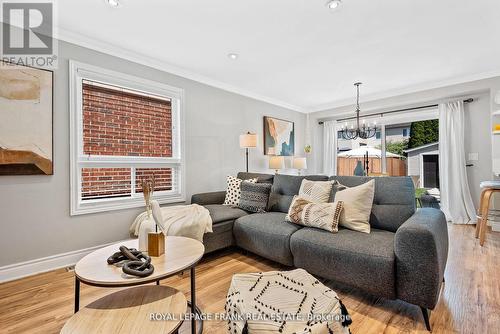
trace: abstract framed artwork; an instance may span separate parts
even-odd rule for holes
[[[0,175],[53,175],[53,75],[52,71],[10,64],[2,61],[0,65]]]
[[[289,156],[293,156],[294,154],[295,139],[294,122],[289,121],[266,116],[264,118],[264,155]]]

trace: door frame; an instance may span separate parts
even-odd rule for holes
[[[421,188],[425,188],[424,175],[424,170],[423,166],[424,166],[423,156],[426,155],[437,155],[439,159],[439,151],[437,150],[435,151],[419,153],[420,167],[420,182],[419,180],[420,186]],[[439,169],[440,171],[440,167],[439,165]]]

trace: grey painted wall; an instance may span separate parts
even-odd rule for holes
[[[466,116],[466,124],[465,137],[466,155],[470,152],[479,153],[479,161],[473,161],[474,167],[468,168],[468,177],[473,199],[477,208],[480,192],[479,181],[493,179],[492,162],[492,155],[500,158],[500,145],[495,143],[495,149],[492,149],[491,122],[491,111],[499,108],[493,104],[493,95],[500,90],[500,76],[489,79],[481,80],[408,94],[364,102],[362,98],[361,108],[363,112],[369,113],[416,106],[442,102],[447,100],[473,96],[475,101],[465,106]],[[353,115],[354,105],[349,105],[310,114],[310,131],[315,135],[312,139],[314,150],[308,162],[310,167],[309,173],[322,173],[323,131],[323,126],[318,125],[318,120],[341,118],[346,115]],[[498,207],[500,207],[500,196],[497,196],[496,201]]]
[[[250,151],[250,167],[252,171],[270,172],[267,168],[267,158],[262,154],[263,116],[267,115],[295,121],[296,134],[296,153],[302,152],[305,120],[305,115],[215,88],[75,45],[59,42],[59,68],[54,75],[55,84],[54,127],[54,146],[55,174],[51,176],[0,176],[0,212],[2,231],[0,235],[0,266],[82,249],[127,238],[130,224],[141,209],[133,209],[70,217],[69,212],[70,201],[69,176],[69,87],[68,60],[72,59],[109,69],[164,83],[185,89],[186,165],[187,196],[199,192],[225,189],[225,176],[244,169],[244,151],[239,148],[238,135],[247,131],[257,132],[259,136],[259,148]]]

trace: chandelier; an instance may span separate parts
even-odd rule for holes
[[[357,91],[356,110],[356,129],[352,124],[350,128],[347,127],[347,123],[341,128],[340,132],[343,139],[350,140],[354,140],[358,138],[365,139],[371,138],[376,135],[377,130],[376,123],[374,123],[373,128],[366,124],[364,120],[360,126],[360,116],[359,93],[359,86],[363,83],[358,82],[353,85],[356,86]]]

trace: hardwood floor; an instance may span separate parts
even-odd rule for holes
[[[478,242],[474,237],[474,226],[450,226],[450,250],[444,285],[438,306],[431,314],[431,323],[434,333],[500,333],[500,233],[489,232],[484,247],[480,247]],[[73,273],[62,269],[6,283],[0,285],[0,333],[58,333],[73,311],[74,285]],[[421,313],[418,307],[399,301],[390,301],[364,295],[342,287],[332,286],[338,293],[347,307],[353,319],[351,330],[353,334],[380,333],[426,333]],[[265,271],[283,268],[273,263],[253,255],[246,255],[236,251],[226,251],[204,259],[197,268],[197,296],[198,304],[204,312],[223,312],[226,293],[230,283],[231,277],[234,273]],[[105,295],[118,290],[91,287],[81,284],[81,307]],[[182,277],[176,276],[162,282],[162,285],[170,285],[185,292],[189,299],[189,273]],[[225,322],[210,321],[204,323],[205,333],[225,333]]]

